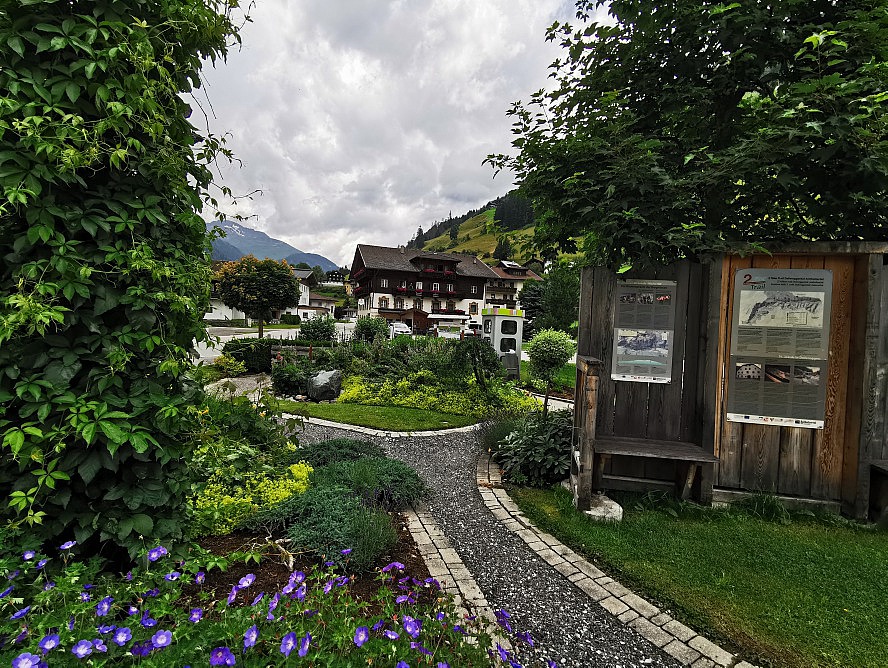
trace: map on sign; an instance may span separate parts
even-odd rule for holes
[[[823,326],[824,292],[799,292],[779,291],[771,292],[741,291],[739,307],[740,313],[739,326],[774,327],[802,327],[819,328]]]

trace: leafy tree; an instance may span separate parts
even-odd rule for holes
[[[299,284],[288,262],[270,259],[258,260],[251,254],[236,262],[224,263],[215,275],[218,280],[220,297],[228,307],[243,311],[248,317],[259,320],[259,338],[263,337],[263,321],[270,319],[273,310],[279,310],[298,305],[300,293]]]
[[[384,339],[388,337],[389,331],[387,322],[384,318],[376,317],[366,316],[358,319],[354,328],[354,337],[363,341],[372,341],[379,337]]]
[[[314,275],[315,279],[319,284],[324,282],[326,279],[326,273],[320,265],[315,266],[311,268]]]
[[[234,3],[130,0],[79,2],[7,0],[0,5],[0,296],[0,486],[5,497],[0,512],[8,522],[29,524],[36,540],[64,541],[74,537],[87,552],[115,543],[134,552],[146,542],[169,541],[182,535],[188,411],[195,388],[184,380],[192,344],[207,337],[202,321],[209,295],[208,238],[199,210],[215,203],[206,193],[213,179],[207,165],[229,153],[218,138],[204,134],[188,121],[191,111],[183,96],[199,85],[202,63],[224,57],[236,30],[228,13]]]
[[[575,343],[566,333],[551,329],[546,329],[539,332],[524,346],[524,350],[528,354],[532,376],[546,385],[543,410],[544,419],[547,413],[549,395],[552,385],[560,370],[570,359],[577,349]]]
[[[535,330],[550,328],[570,332],[578,319],[578,311],[580,291],[580,269],[576,263],[563,259],[557,263],[542,277],[542,281],[527,281],[518,296],[526,317],[531,320]]]
[[[302,322],[300,330],[300,338],[312,341],[332,341],[335,337],[336,332],[335,323],[335,319],[329,315],[316,315],[313,317]]]
[[[459,230],[460,226],[459,223],[454,223],[450,228],[449,232],[449,236],[451,240],[455,244],[458,240],[459,234]]]
[[[635,1],[580,0],[577,4],[578,26],[553,24],[547,36],[564,47],[563,57],[552,64],[553,91],[536,93],[528,106],[517,102],[511,109],[517,156],[488,156],[494,167],[514,169],[523,189],[546,214],[535,229],[537,247],[574,250],[578,236],[591,259],[612,266],[658,264],[715,250],[794,240],[835,239],[884,239],[888,233],[888,130],[885,113],[888,85],[888,16],[883,1],[785,0],[778,2],[702,3],[695,0]],[[590,23],[591,11],[607,4],[614,25]]]
[[[478,385],[483,391],[487,391],[487,379],[503,374],[503,367],[497,353],[490,343],[479,336],[467,336],[455,342],[452,357],[454,366],[467,372],[471,371]]]
[[[508,236],[504,235],[499,238],[492,255],[496,259],[509,259],[512,253],[512,247]]]

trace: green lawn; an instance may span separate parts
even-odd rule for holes
[[[466,426],[478,422],[476,418],[411,408],[388,406],[376,406],[346,403],[317,404],[308,402],[297,402],[286,400],[280,400],[280,409],[285,412],[334,421],[342,423],[392,431],[425,431]]]
[[[796,520],[788,524],[766,521],[740,510],[679,510],[676,518],[667,510],[627,509],[622,524],[597,524],[573,510],[569,493],[563,490],[518,489],[509,491],[519,506],[538,526],[585,555],[595,557],[628,585],[676,611],[688,624],[720,641],[782,666],[797,668],[813,666],[888,666],[888,532],[857,527],[849,523]]]
[[[571,390],[575,389],[576,381],[576,364],[568,363],[562,367],[557,376],[554,385],[554,389],[562,388],[567,390]],[[523,359],[520,363],[520,371],[522,383],[529,383],[531,379],[529,362]]]

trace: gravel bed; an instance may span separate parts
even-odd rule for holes
[[[500,524],[480,500],[475,475],[479,447],[473,433],[374,439],[341,429],[306,423],[305,431],[297,434],[300,441],[306,443],[347,436],[378,441],[389,455],[413,466],[431,489],[428,510],[470,571],[492,607],[509,611],[514,631],[531,631],[536,644],[534,649],[520,648],[520,659],[524,665],[539,664],[541,659],[553,659],[559,667],[588,668],[595,666],[614,668],[634,666],[679,666],[676,661],[617,620],[531,551],[523,541]]]

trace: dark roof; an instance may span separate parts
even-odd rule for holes
[[[495,278],[496,274],[484,263],[471,255],[463,254],[431,253],[415,249],[405,248],[396,248],[358,244],[355,255],[360,255],[366,269],[381,269],[414,273],[418,272],[418,267],[410,261],[416,259],[436,259],[444,261],[458,262],[455,269],[457,275],[488,279]]]
[[[533,271],[515,263],[511,263],[517,268],[524,269],[526,273],[519,275],[513,273],[509,273],[506,268],[499,266],[491,267],[492,271],[500,277],[504,279],[519,280],[542,280],[542,278]]]
[[[309,269],[292,269],[293,273],[296,278],[303,279],[307,278],[314,275],[313,270]]]
[[[329,302],[335,302],[336,300],[335,298],[325,295],[318,294],[316,293],[310,292],[309,295],[310,300],[322,301]]]

